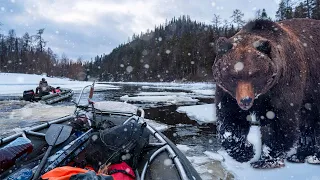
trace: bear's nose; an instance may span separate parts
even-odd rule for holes
[[[253,99],[250,97],[246,97],[240,100],[240,101],[243,106],[250,106],[252,102]]]

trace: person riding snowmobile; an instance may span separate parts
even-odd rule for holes
[[[53,88],[54,90],[54,88],[48,85],[48,83],[45,78],[42,78],[40,82],[39,81],[39,85],[36,89],[36,94],[40,93],[39,94],[39,96],[42,97],[42,96],[50,94],[50,92]]]

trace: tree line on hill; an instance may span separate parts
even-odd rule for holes
[[[221,36],[230,37],[237,33],[246,22],[244,19],[244,14],[239,9],[235,9],[230,17],[231,21],[226,20],[222,20],[218,14],[213,14],[212,24],[205,24],[201,22],[194,21],[188,16],[184,15],[177,18],[175,17],[163,24],[157,26],[152,30],[148,30],[145,33],[135,34],[125,43],[121,44],[108,54],[99,55],[88,61],[80,59],[76,60],[71,60],[64,55],[60,58],[48,47],[46,47],[46,42],[43,38],[44,29],[38,30],[35,35],[30,35],[26,33],[21,37],[16,37],[14,30],[10,30],[7,36],[0,33],[0,72],[15,72],[40,74],[44,72],[51,76],[61,76],[79,80],[85,80],[93,78],[102,81],[212,81],[211,67],[216,55],[214,42]],[[281,0],[276,15],[276,21],[294,18],[307,18],[320,19],[320,0],[301,0],[297,1],[287,0]],[[271,19],[265,9],[258,9],[254,18]]]
[[[15,30],[11,29],[8,33],[8,35],[0,34],[0,72],[13,73],[41,74],[46,74],[49,76],[66,77],[79,80],[84,80],[86,76],[85,68],[84,64],[80,58],[75,61],[68,58],[64,55],[60,58],[53,51],[50,47],[46,47],[47,42],[43,38],[44,29],[40,29],[33,35],[26,33],[21,37],[17,37]]]

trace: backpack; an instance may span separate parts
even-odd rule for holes
[[[145,131],[146,123],[140,124],[133,119],[125,124],[102,130],[91,135],[88,146],[86,147],[86,151],[85,155],[86,163],[91,165],[97,172],[101,165],[114,164],[125,162],[131,167],[132,167],[134,170],[140,157],[142,151],[144,147],[148,144],[149,140],[149,134]]]

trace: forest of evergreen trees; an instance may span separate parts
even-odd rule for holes
[[[64,55],[59,59],[57,55],[48,47],[46,49],[46,42],[43,37],[44,29],[39,29],[35,35],[29,35],[29,33],[25,33],[22,37],[17,37],[14,29],[8,31],[8,35],[0,34],[0,72],[20,73],[37,74],[41,74],[45,73],[49,76],[63,77],[67,77],[78,80],[85,80],[86,76],[84,64],[82,63],[81,58],[75,61],[68,58]]]
[[[101,81],[211,81],[212,78],[211,67],[215,58],[215,52],[214,43],[218,37],[223,36],[228,37],[232,36],[247,22],[243,19],[244,15],[239,9],[235,9],[230,17],[231,21],[221,19],[219,15],[213,13],[212,20],[212,24],[206,24],[194,21],[188,16],[175,17],[164,24],[156,26],[154,30],[149,30],[145,33],[138,34],[134,34],[127,43],[121,44],[110,53],[97,56],[92,61],[87,61],[79,59],[75,61],[68,58],[64,55],[60,58],[48,47],[46,47],[46,42],[43,38],[44,29],[38,30],[35,35],[30,35],[26,33],[21,37],[17,37],[14,30],[10,30],[7,36],[0,33],[0,72],[9,72],[30,73],[39,74],[46,73],[50,76],[61,76],[79,80],[95,78]],[[302,0],[298,1],[286,0],[281,0],[276,16],[275,20],[278,21],[294,18],[309,18],[320,19],[320,0]],[[268,16],[266,10],[256,10],[256,18],[270,19],[274,19]]]

